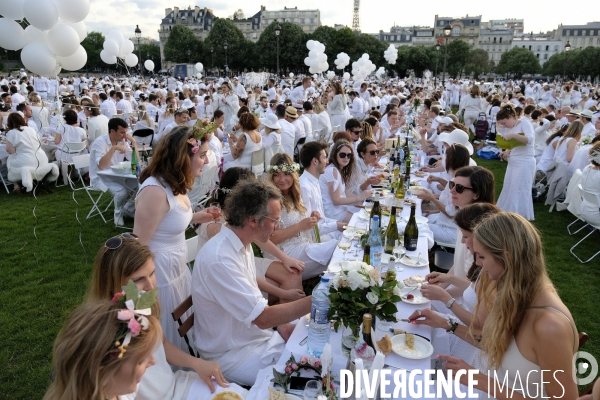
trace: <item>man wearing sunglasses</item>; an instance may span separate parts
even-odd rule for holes
[[[250,180],[239,183],[227,197],[226,224],[198,253],[192,274],[192,294],[195,319],[194,330],[197,347],[205,359],[218,362],[227,380],[250,386],[255,382],[258,371],[276,363],[280,357],[295,326],[288,323],[307,314],[311,309],[311,296],[287,303],[269,306],[259,290],[256,279],[257,274],[251,242],[266,242],[280,226],[281,204],[281,192],[272,185],[263,181]]]
[[[354,153],[357,154],[356,151],[357,147],[361,140],[360,135],[362,132],[362,127],[361,122],[355,118],[351,118],[346,121],[345,128],[347,132],[351,135]]]

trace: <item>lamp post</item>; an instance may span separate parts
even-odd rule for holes
[[[227,53],[228,45],[227,41],[224,41],[223,45],[225,52],[225,60],[226,58],[225,66],[226,76],[228,76],[228,64]]]
[[[448,42],[448,38],[451,33],[452,28],[451,27],[449,23],[447,23],[443,30],[443,32],[445,39],[445,51],[444,58],[443,77],[443,81],[442,83],[445,88],[445,75],[446,71],[447,55]]]
[[[213,75],[214,73],[214,53],[213,55],[214,50],[214,46],[212,44],[210,48],[211,56],[211,68],[213,71]]]
[[[139,57],[140,69],[142,76],[143,79],[143,70],[141,66],[142,64],[141,44],[141,35],[142,33],[139,27],[139,25],[136,25],[135,34],[136,39],[137,37],[138,45]]]
[[[564,47],[565,53],[566,51],[565,57],[565,61],[563,67],[563,84],[565,81],[566,72],[566,68],[568,61],[568,54],[571,48],[570,42],[568,40],[566,44]]]
[[[434,91],[437,87],[437,72],[439,55],[440,45],[439,41],[438,41],[435,46],[436,52],[436,62],[435,66],[434,83]]]
[[[277,79],[281,78],[280,77],[279,62],[279,37],[281,32],[281,28],[279,24],[277,22],[275,28],[274,26],[274,31],[276,36],[277,46]]]
[[[187,51],[188,59],[188,63],[192,62],[191,61],[191,51],[189,48]]]

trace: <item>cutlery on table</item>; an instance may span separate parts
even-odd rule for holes
[[[389,331],[395,335],[402,334],[411,333],[400,329],[398,329],[390,328]],[[429,342],[431,342],[431,340],[424,336],[419,334],[413,333],[412,333],[414,336],[418,336],[428,341]]]

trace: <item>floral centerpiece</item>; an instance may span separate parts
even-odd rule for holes
[[[415,112],[417,112],[421,104],[421,100],[418,97],[414,100],[413,104],[413,108]]]
[[[278,372],[274,367],[273,372],[274,377],[271,381],[274,385],[283,387],[286,394],[288,390],[289,381],[292,375],[300,376],[301,370],[311,370],[315,372],[314,380],[321,380],[323,384],[323,391],[327,400],[337,400],[338,398],[335,391],[335,388],[332,383],[333,380],[328,369],[325,372],[321,359],[318,358],[302,356],[298,362],[295,358],[293,353],[290,358],[286,363],[283,373]]]
[[[358,337],[360,324],[365,313],[371,313],[374,322],[377,318],[382,320],[396,322],[396,316],[397,311],[396,303],[401,301],[400,293],[404,286],[402,282],[397,282],[394,270],[389,270],[382,281],[380,271],[362,261],[349,261],[343,263],[340,275],[333,279],[329,297],[331,302],[328,318],[334,322],[334,329],[337,331],[341,325],[351,329],[354,336]]]
[[[584,136],[586,137],[581,138],[580,143],[583,147],[583,145],[587,145],[591,143],[592,139],[592,138],[588,136]]]

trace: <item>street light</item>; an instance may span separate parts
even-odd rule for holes
[[[437,72],[439,55],[440,45],[439,41],[438,41],[435,46],[436,52],[436,61],[434,79],[434,91],[437,87]]]
[[[442,83],[445,88],[445,79],[446,67],[447,57],[448,39],[451,33],[452,29],[452,28],[449,23],[447,23],[443,30],[443,33],[445,37],[445,49],[444,60],[443,77],[443,81]]]
[[[139,25],[136,25],[135,33],[135,37],[137,38],[138,43],[139,59],[140,65],[140,69],[143,79],[143,70],[141,67],[142,61],[141,46],[140,41],[141,43],[141,36],[142,32],[139,27]]]
[[[227,41],[224,41],[223,45],[225,52],[225,56],[226,60],[225,64],[226,76],[228,76],[228,65],[227,53],[228,45]]]
[[[563,67],[563,84],[565,80],[566,71],[566,67],[568,62],[568,54],[571,48],[570,42],[568,40],[566,44],[564,47],[566,53],[565,57],[565,61]]]
[[[210,48],[211,56],[211,69],[213,69],[213,75],[214,73],[214,53],[213,55],[214,50],[214,46],[212,44]]]
[[[188,63],[191,62],[191,51],[189,48],[187,51],[188,59]]]
[[[281,32],[281,28],[278,22],[274,28],[274,31],[276,36],[277,44],[277,78],[278,80],[280,76],[279,63],[279,36]]]

